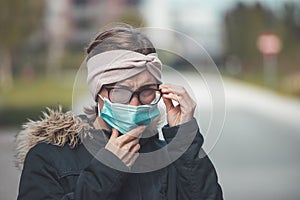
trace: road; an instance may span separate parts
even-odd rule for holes
[[[280,96],[274,93],[262,90],[252,86],[234,81],[225,79],[224,84],[226,99],[226,116],[224,126],[217,142],[213,149],[209,151],[209,155],[213,162],[219,175],[219,179],[223,189],[225,199],[232,200],[300,200],[300,194],[299,188],[300,182],[300,125],[299,121],[300,117],[300,102],[295,100]],[[13,157],[13,148],[14,135],[17,129],[10,129],[8,130],[0,130],[0,200],[8,200],[16,198],[20,172],[14,168]],[[207,124],[202,124],[203,129],[206,130]],[[194,86],[198,80],[194,80]],[[209,109],[205,111],[209,114]],[[205,118],[204,114],[201,118]]]
[[[246,85],[240,85],[230,81],[225,81],[226,101],[226,107],[227,113],[224,128],[218,143],[210,154],[217,168],[224,191],[226,199],[235,200],[293,200],[300,200],[300,195],[299,187],[300,183],[300,120],[300,102],[279,96],[271,92],[269,92]]]
[[[15,155],[14,150],[15,146],[14,145],[14,136],[17,132],[18,131],[15,127],[10,129],[1,129],[0,132],[0,200],[12,200],[16,199],[18,184],[20,175],[20,171],[15,167],[14,156]]]

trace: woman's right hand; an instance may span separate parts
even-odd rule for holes
[[[119,131],[113,128],[111,136],[108,142],[105,147],[106,149],[110,151],[118,157],[127,167],[131,167],[133,165],[139,154],[138,152],[140,148],[139,140],[142,133],[145,130],[146,126],[140,126],[136,128],[123,135],[119,136]]]

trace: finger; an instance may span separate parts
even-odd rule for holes
[[[191,99],[187,98],[183,98],[180,96],[173,94],[165,94],[167,95],[163,95],[163,99],[167,99],[171,101],[177,102],[178,104],[175,103],[173,106],[175,107],[180,106],[180,111],[181,109],[182,113],[188,113],[194,110],[196,106],[196,103]]]
[[[118,139],[121,144],[122,145],[138,138],[140,138],[141,135],[144,130],[145,130],[146,126],[138,126],[137,128],[133,129],[127,133],[118,137]]]
[[[121,159],[124,153],[122,152],[124,151],[121,151],[120,147],[119,147],[112,142],[108,142],[105,146],[105,149],[109,150],[111,152],[117,156]]]
[[[173,93],[169,93],[167,94],[163,94],[163,97],[164,99],[173,100],[179,103],[181,103],[182,99],[181,97]]]
[[[146,128],[146,126],[144,125],[140,125],[142,126],[139,126],[131,130],[122,136],[127,137],[132,137],[136,138],[140,137],[143,132]]]
[[[126,153],[123,158],[122,160],[125,164],[126,162],[126,165],[132,166],[132,165],[135,161],[139,155],[140,144],[136,144],[133,148],[132,151]]]
[[[181,86],[169,84],[164,84],[166,85],[161,86],[161,88],[160,88],[162,93],[165,94],[172,93],[180,96],[184,96],[185,98],[185,96],[189,97],[189,96],[185,88]]]
[[[121,160],[129,167],[131,167],[135,162],[139,155],[139,153],[134,153],[130,152]]]
[[[177,88],[177,89],[166,87],[165,87],[161,89],[162,95],[163,93],[162,97],[173,100],[179,103],[180,101],[179,96],[180,98],[180,92],[177,91],[182,90],[182,87],[181,89]]]
[[[121,150],[128,151],[132,151],[133,147],[139,143],[139,138],[129,141],[125,141],[123,144],[123,146],[119,146],[123,149]],[[128,143],[125,143],[126,142]]]
[[[171,99],[170,99],[163,97],[163,101],[166,107],[166,110],[167,112],[174,108],[174,106]]]
[[[172,88],[176,89],[181,87],[183,87],[178,85],[167,83],[165,84],[161,84],[159,87],[159,89],[163,89]]]
[[[136,153],[140,150],[140,146],[141,147],[139,143],[135,144],[137,145],[134,145],[130,152]]]
[[[109,138],[116,139],[119,135],[118,129],[117,131],[115,128],[112,128],[112,130],[111,137]]]
[[[176,86],[172,85],[172,87],[168,87],[170,86],[168,85],[161,89],[161,90],[163,94],[163,97],[166,98],[173,100],[179,103],[180,105],[185,106],[189,106],[189,105],[194,103],[193,99],[191,98],[187,92],[184,87],[178,86]]]
[[[171,93],[179,95],[186,95],[186,92],[184,88],[180,87],[175,87],[177,88],[173,87],[164,87],[166,88],[162,88],[161,91],[163,94],[167,94]]]

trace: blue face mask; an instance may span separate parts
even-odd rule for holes
[[[99,117],[103,119],[108,125],[116,129],[121,133],[124,134],[137,127],[140,125],[149,125],[153,119],[159,115],[160,113],[158,108],[157,105],[146,105],[136,106],[128,105],[117,103],[113,103],[108,100],[109,99],[103,98],[104,104],[101,112],[100,113],[99,103],[98,105],[98,109]]]

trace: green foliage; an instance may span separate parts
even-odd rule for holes
[[[283,48],[283,52],[284,56],[288,56],[295,57],[293,56],[299,57],[300,45],[300,20],[299,22],[300,16],[300,4],[290,3],[286,3],[284,7],[283,8],[283,16],[281,24],[281,31],[282,41],[284,45]]]
[[[77,51],[73,50],[69,49],[71,50],[66,51],[62,59],[62,65],[64,69],[79,69],[80,66],[84,60],[85,56],[86,55],[82,52],[84,51]]]
[[[72,99],[73,80],[69,80],[65,77],[60,79],[56,78],[40,78],[36,80],[29,81],[19,79],[15,81],[15,84],[13,89],[7,91],[3,90],[0,90],[0,126],[18,125],[22,122],[26,121],[27,118],[32,118],[37,119],[37,117],[41,115],[41,111],[48,107],[56,107],[61,104],[65,110],[71,109]]]
[[[140,27],[144,25],[142,16],[137,9],[133,8],[127,8],[122,14],[119,19],[120,22],[128,24],[134,27]]]
[[[225,29],[226,55],[235,55],[239,57],[244,63],[255,64],[259,53],[256,46],[256,42],[259,35],[265,31],[275,30],[276,23],[274,23],[275,18],[272,12],[263,7],[258,3],[253,6],[247,6],[240,2],[235,8],[227,13],[225,17]]]
[[[52,104],[56,104],[60,103],[64,105],[69,106],[71,101],[72,85],[70,84],[63,83],[63,80],[57,80],[59,79],[51,80],[50,78],[44,79],[42,77],[37,80],[31,81],[20,80],[16,80],[15,84],[13,89],[8,91],[1,91],[2,103],[6,106],[21,108],[25,106],[44,105]]]
[[[43,12],[43,7],[44,1],[38,0],[28,0],[24,1],[14,0],[0,0],[0,38],[6,38],[1,41],[0,47],[3,49],[8,49],[12,50],[28,37],[35,29],[34,28],[40,25],[42,21],[41,16]]]
[[[287,79],[291,75],[300,71],[299,65],[300,61],[299,53],[300,51],[300,3],[292,2],[284,4],[281,9],[271,10],[258,3],[251,5],[239,3],[233,8],[227,12],[224,18],[224,31],[225,53],[226,58],[234,57],[238,58],[241,68],[241,72],[237,75],[241,78],[256,83],[264,84],[263,66],[263,57],[256,46],[259,35],[264,32],[273,32],[280,38],[282,45],[282,49],[278,57],[278,69],[276,69],[278,74],[278,85],[282,84],[282,80]],[[280,89],[281,85],[276,89]]]

